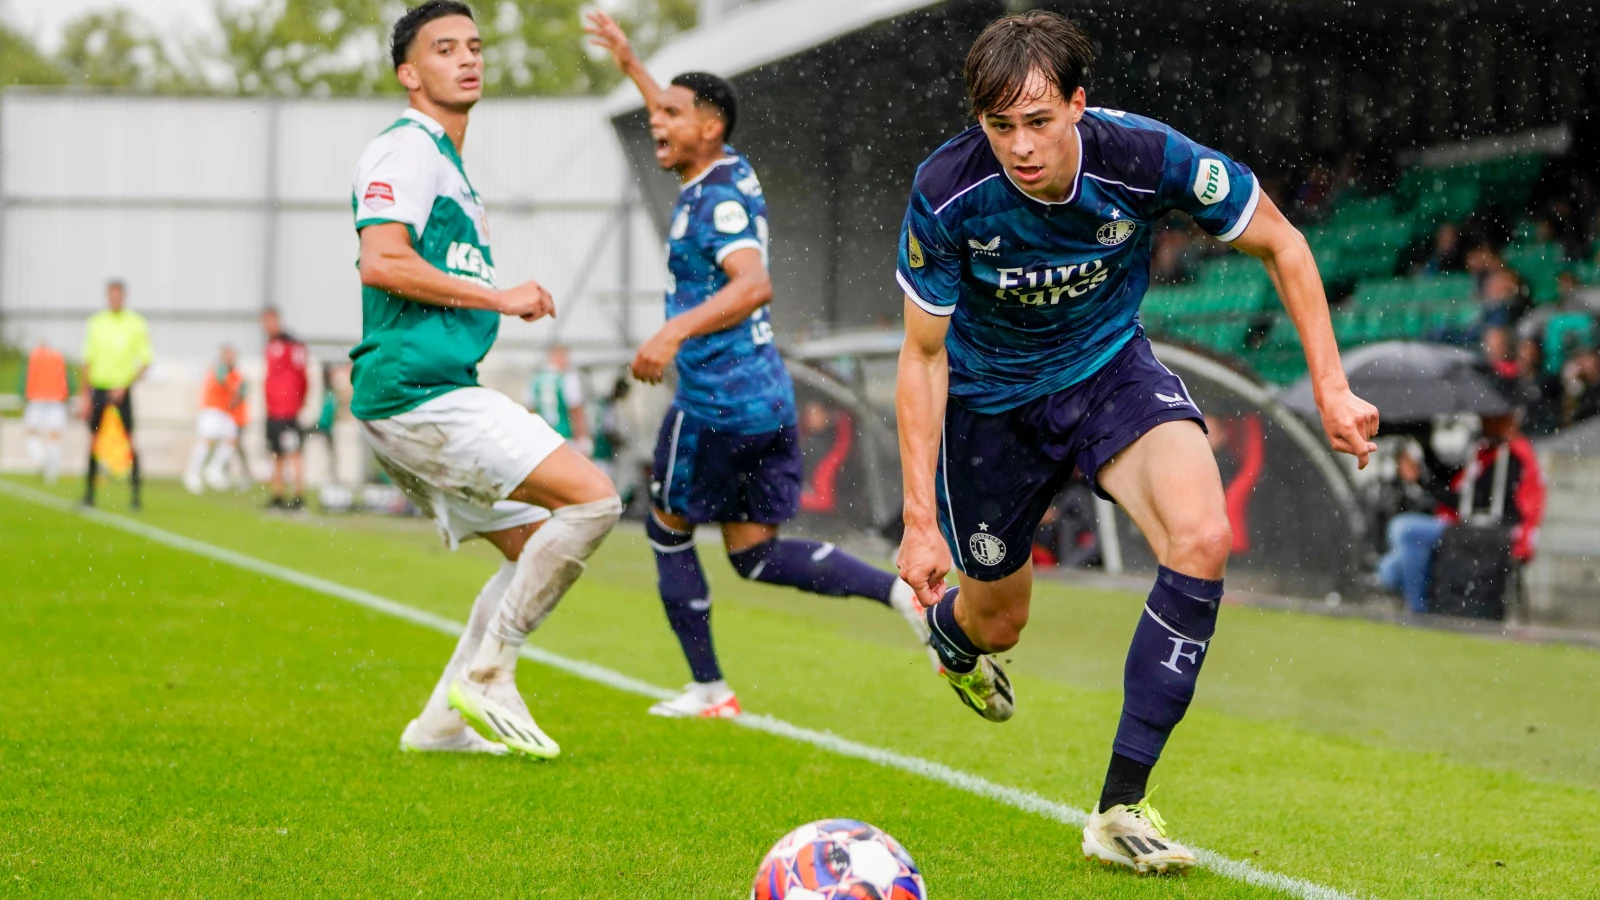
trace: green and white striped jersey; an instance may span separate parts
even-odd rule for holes
[[[355,170],[352,199],[356,230],[380,223],[405,223],[414,248],[424,260],[452,276],[492,287],[496,281],[483,202],[467,178],[458,152],[440,124],[412,108],[368,145]],[[363,339],[351,352],[353,393],[350,411],[360,420],[392,417],[457,388],[478,385],[477,367],[496,339],[500,317],[494,311],[448,308],[412,301],[375,288],[363,286]]]

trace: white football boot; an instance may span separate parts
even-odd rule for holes
[[[501,742],[512,751],[541,759],[553,759],[560,754],[560,746],[541,730],[532,718],[511,677],[497,679],[487,682],[478,682],[466,677],[460,677],[451,685],[448,696],[450,707],[459,711],[465,720],[485,736]]]
[[[940,670],[941,663],[937,654],[930,642],[930,633],[923,608],[916,598],[915,592],[909,584],[898,578],[893,585],[889,599],[890,606],[904,618],[911,629],[918,643],[924,647],[936,672]]]
[[[1003,668],[988,655],[979,656],[975,667],[971,672],[963,673],[952,672],[940,665],[939,672],[951,685],[963,703],[988,720],[996,723],[1008,721],[1013,715],[1015,708],[1015,695],[1008,677]]]
[[[683,693],[672,699],[660,701],[649,708],[649,714],[657,716],[683,718],[733,718],[742,713],[736,696],[723,680],[706,684],[692,683],[686,685]]]
[[[1102,813],[1097,808],[1091,815],[1083,833],[1082,850],[1086,858],[1099,860],[1103,865],[1118,864],[1132,868],[1141,873],[1181,873],[1196,865],[1196,859],[1192,851],[1166,837],[1166,822],[1150,804],[1148,795],[1139,804],[1117,805]]]
[[[458,731],[440,737],[424,735],[417,719],[413,719],[407,725],[400,739],[399,746],[402,753],[457,753],[497,755],[506,755],[511,751],[506,745],[486,739],[469,727],[463,727]]]

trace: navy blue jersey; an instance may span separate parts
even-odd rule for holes
[[[775,347],[768,308],[764,305],[747,320],[722,331],[687,339],[677,354],[677,406],[719,431],[747,434],[770,432],[797,423],[792,382]],[[760,182],[746,160],[729,146],[724,148],[726,156],[682,188],[672,216],[669,234],[666,315],[669,319],[701,305],[730,281],[721,264],[730,254],[745,248],[758,249],[766,260],[768,239],[767,210]]]
[[[1050,204],[1024,195],[995,157],[981,128],[975,125],[949,141],[919,167],[901,235],[897,276],[901,288],[926,312],[952,318],[947,340],[950,394],[978,413],[999,413],[1091,377],[1134,337],[1138,327],[1138,309],[1148,286],[1153,224],[1171,209],[1189,213],[1204,230],[1228,242],[1243,232],[1254,214],[1261,188],[1247,168],[1153,120],[1119,111],[1089,108],[1076,128],[1081,150],[1076,181],[1064,201]]]

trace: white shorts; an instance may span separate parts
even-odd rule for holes
[[[479,387],[458,388],[397,416],[360,422],[363,437],[393,481],[418,508],[435,520],[445,544],[453,549],[463,540],[482,534],[542,521],[551,515],[545,508],[506,499],[540,463],[565,442],[550,425],[497,391]]]
[[[228,413],[214,408],[204,408],[199,411],[196,421],[196,435],[201,441],[236,441],[239,434],[238,425]]]
[[[25,407],[23,417],[24,428],[41,432],[63,432],[68,424],[68,410],[66,402],[56,401],[29,401]]]

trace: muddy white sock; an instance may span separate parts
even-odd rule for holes
[[[434,738],[445,737],[460,730],[465,724],[458,713],[448,706],[448,693],[451,683],[462,673],[481,643],[488,625],[498,610],[500,602],[516,571],[516,564],[506,561],[500,567],[484,586],[474,603],[465,630],[417,722],[425,737]]]

